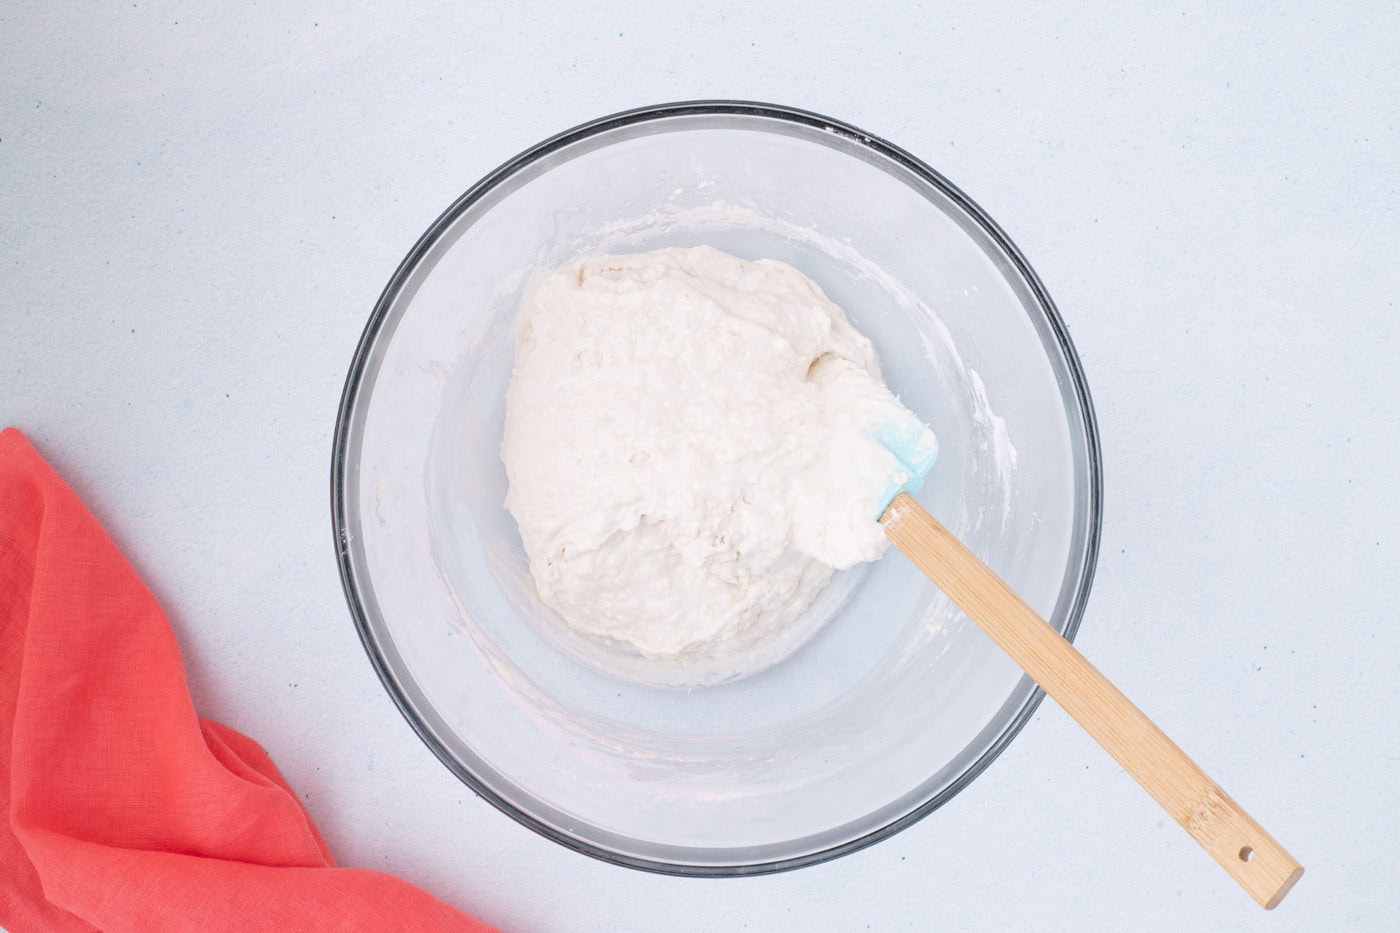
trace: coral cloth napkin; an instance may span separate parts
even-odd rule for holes
[[[12,931],[123,930],[470,930],[490,930],[397,877],[366,870],[338,867],[294,793],[257,742],[194,713],[174,635],[159,606],[99,523],[18,430],[0,431],[0,803],[7,818],[0,828],[0,924]]]

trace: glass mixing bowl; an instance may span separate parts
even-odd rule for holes
[[[791,656],[753,676],[684,690],[670,689],[655,669],[597,657],[562,631],[535,596],[514,522],[502,506],[507,481],[499,454],[516,310],[536,276],[591,254],[708,243],[743,257],[783,259],[813,278],[875,344],[888,384],[936,431],[943,451],[919,499],[1060,631],[1072,637],[1090,588],[1100,527],[1100,461],[1090,399],[1076,355],[1049,296],[1015,246],[967,196],[910,154],[839,121],[789,108],[737,102],[697,102],[652,107],[607,117],[549,139],[496,170],[465,193],[424,234],[394,275],[371,315],[348,375],[334,443],[332,503],[341,574],[355,624],[380,678],[408,721],[443,763],[485,799],[538,832],[577,850],[628,866],[684,874],[742,874],[791,868],[840,855],[889,835],[944,803],[984,769],[1027,720],[1042,694],[979,630],[897,553],[838,577],[810,614]]]

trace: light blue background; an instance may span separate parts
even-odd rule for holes
[[[1400,18],[1393,3],[1354,4],[1324,13],[1303,4],[1067,5],[607,4],[558,10],[510,4],[268,4],[217,10],[144,2],[105,6],[5,3],[0,23],[0,422],[23,428],[103,520],[167,608],[183,648],[198,710],[260,739],[298,791],[342,864],[391,870],[507,930],[1396,930],[1400,674],[1397,314],[1400,183]],[[594,862],[535,836],[471,795],[420,744],[379,686],[348,621],[334,562],[327,493],[331,435],[345,369],[377,293],[422,230],[472,181],[528,145],[585,119],[648,103],[708,96],[769,100],[829,113],[908,148],[961,186],[1004,226],[1045,280],[1076,340],[1099,411],[1107,481],[1103,554],[1079,645],[1309,868],[1279,910],[1266,915],[1051,703],[971,789],[914,828],[859,854],[794,873],[728,882],[660,878]]]

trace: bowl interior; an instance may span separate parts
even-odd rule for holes
[[[502,505],[507,483],[499,451],[517,308],[535,276],[590,254],[707,243],[744,257],[786,260],[815,280],[875,344],[887,382],[939,435],[942,453],[920,499],[1057,628],[1070,629],[1087,593],[1097,535],[1097,467],[1090,410],[1071,350],[1034,278],[1002,236],[950,186],[879,142],[819,118],[757,108],[665,108],[593,125],[538,147],[467,193],[424,237],[381,299],[352,372],[338,438],[335,497],[347,589],[368,649],[395,699],[440,757],[484,795],[533,827],[592,854],[659,870],[721,872],[799,865],[871,840],[946,799],[983,766],[1029,714],[1034,687],[974,626],[897,554],[841,575],[773,653],[792,655],[752,677],[685,690],[668,689],[665,667],[604,650],[563,630],[534,594],[515,524]],[[704,678],[722,682],[733,672],[717,661]]]

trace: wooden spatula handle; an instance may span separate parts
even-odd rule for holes
[[[963,610],[1145,788],[1266,910],[1275,907],[1303,873],[1303,867],[1120,691],[941,524],[906,494],[898,495],[880,519],[889,537],[910,560]]]

